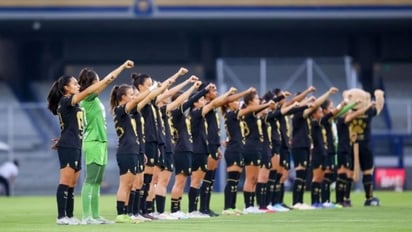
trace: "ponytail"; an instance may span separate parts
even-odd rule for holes
[[[130,86],[125,84],[123,84],[119,86],[117,85],[113,86],[113,87],[110,94],[110,108],[113,113],[115,107],[119,105],[119,103],[123,96],[127,94],[127,90],[133,87]]]
[[[113,113],[115,107],[117,106],[119,101],[118,102],[117,96],[117,92],[119,88],[119,86],[118,85],[114,85],[111,91],[110,96],[110,108]]]
[[[61,98],[65,93],[65,91],[64,87],[70,82],[71,78],[74,78],[71,76],[65,75],[60,77],[57,81],[53,82],[53,83],[50,89],[47,97],[48,105],[48,109],[55,115],[57,115],[57,110],[59,102]]]

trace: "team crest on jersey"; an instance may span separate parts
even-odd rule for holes
[[[350,129],[351,133],[355,133],[359,135],[364,134],[364,131],[367,125],[366,124],[364,120],[360,119],[356,119],[354,120],[353,120],[350,126]]]

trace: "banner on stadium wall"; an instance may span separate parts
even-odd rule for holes
[[[405,185],[406,173],[404,168],[376,168],[375,171],[375,185],[376,189],[387,190],[403,191]]]

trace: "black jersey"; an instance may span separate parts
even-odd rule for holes
[[[77,103],[73,107],[71,103],[73,96],[64,96],[60,99],[57,110],[57,114],[59,118],[60,127],[61,129],[61,133],[59,141],[57,147],[63,147],[81,149],[82,145],[83,134],[84,126],[84,113]]]
[[[191,132],[191,123],[190,114],[186,115],[185,112],[195,102],[203,96],[208,92],[206,89],[202,89],[195,94],[179,107],[176,109],[170,112],[171,118],[169,122],[173,139],[175,143],[175,152],[193,152],[193,140]]]
[[[133,119],[134,119],[136,124],[137,134],[140,146],[139,147],[139,154],[145,154],[145,146],[142,145],[145,144],[144,129],[144,123],[145,125],[144,119],[139,111],[138,112],[136,108],[131,112]]]
[[[161,107],[159,109],[161,113],[164,126],[165,134],[165,151],[168,153],[173,153],[174,151],[174,144],[172,139],[171,130],[169,122],[171,119],[171,114],[166,111],[167,106],[165,105]]]
[[[327,151],[327,143],[325,142],[326,138],[326,131],[320,121],[314,120],[312,120],[311,125],[311,135],[313,144],[312,153],[315,155],[321,155],[325,156]]]
[[[335,153],[334,138],[334,137],[332,129],[333,119],[333,113],[329,112],[328,114],[324,115],[321,120],[321,123],[324,128],[326,132],[326,136],[327,150],[328,154],[330,154]]]
[[[180,152],[184,151],[193,152],[193,141],[191,131],[191,124],[190,115],[186,116],[183,106],[181,106],[176,109],[172,111],[171,112],[171,118],[172,118],[170,126],[171,126],[171,130],[172,134],[175,144],[175,150],[176,152]]]
[[[244,129],[240,129],[242,124],[238,117],[239,110],[234,110],[236,111],[228,111],[224,114],[227,145],[226,146],[226,150],[224,151],[228,152],[239,153],[243,151],[243,147],[244,145],[243,140],[243,136],[242,132],[244,132]]]
[[[295,148],[310,148],[311,146],[311,142],[310,123],[310,119],[308,118],[304,118],[303,114],[306,107],[301,107],[300,109],[293,114],[292,123],[292,147]]]
[[[139,147],[139,140],[137,134],[136,121],[127,114],[125,110],[125,105],[120,105],[115,108],[113,118],[114,116],[114,121],[116,132],[118,136],[119,141],[118,143],[117,154],[137,154],[140,152]]]
[[[371,138],[371,122],[373,117],[377,115],[377,111],[376,108],[369,108],[365,113],[359,116],[350,123],[350,130],[352,133],[356,133],[357,137],[357,142],[360,142],[369,143]]]
[[[152,142],[158,142],[158,128],[157,121],[157,110],[153,102],[153,101],[144,106],[141,110],[141,113],[145,121],[144,128],[144,130],[145,142],[149,143]]]
[[[204,154],[208,153],[208,149],[207,130],[207,124],[205,119],[202,114],[202,108],[199,109],[194,109],[190,111],[191,125],[191,130],[193,138],[193,152],[199,154]]]
[[[261,144],[264,140],[263,135],[262,125],[262,121],[261,119],[257,117],[255,113],[250,113],[248,114],[243,116],[242,119],[244,123],[244,127],[245,143],[244,150],[248,152],[262,151],[262,148]]]
[[[166,136],[165,125],[163,119],[163,112],[156,106],[155,105],[156,113],[156,117],[155,117],[157,121],[156,126],[157,124],[157,131],[158,139],[157,137],[158,144],[160,144],[164,145],[166,142]]]
[[[266,149],[271,149],[272,147],[272,128],[270,124],[270,123],[267,122],[267,118],[264,118],[260,117],[260,119],[262,123],[263,140],[262,144],[265,148]]]
[[[220,144],[220,124],[218,116],[218,113],[216,109],[209,111],[205,116],[205,117],[207,124],[207,135],[208,143],[211,145],[219,146]]]
[[[266,118],[267,123],[269,123],[271,128],[271,140],[272,144],[279,144],[280,146],[281,141],[280,128],[280,124],[278,118],[282,116],[279,108],[276,109],[269,112]]]
[[[336,124],[338,136],[338,147],[337,152],[340,153],[350,153],[351,151],[351,147],[349,124],[345,123],[345,117],[338,117],[336,121]]]

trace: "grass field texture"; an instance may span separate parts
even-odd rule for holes
[[[222,216],[206,219],[192,219],[172,221],[155,221],[136,224],[83,225],[69,226],[59,226],[55,224],[56,216],[56,201],[54,196],[45,196],[0,198],[0,231],[6,232],[43,231],[98,232],[114,231],[119,232],[142,231],[177,231],[181,232],[190,231],[208,231],[217,232],[222,231],[229,232],[234,231],[238,232],[245,231],[269,231],[306,232],[313,231],[320,232],[324,231],[331,232],[342,231],[349,232],[366,231],[379,232],[412,232],[412,192],[376,192],[381,201],[381,207],[363,207],[363,193],[353,192],[352,197],[353,208],[339,209],[324,209],[300,211],[296,210],[282,213],[233,216]],[[101,215],[108,219],[114,220],[116,213],[115,207],[116,199],[114,195],[102,195],[101,200]],[[221,213],[223,202],[223,194],[215,193],[212,197],[212,209]],[[75,216],[81,219],[81,202],[78,195],[75,200]],[[243,208],[243,196],[239,192],[238,199],[238,209]],[[185,195],[182,202],[182,209],[186,211],[187,203],[187,196]],[[291,195],[286,194],[286,203],[291,203]],[[305,195],[306,202],[310,202],[308,191]],[[170,206],[170,197],[166,204],[168,211]]]

